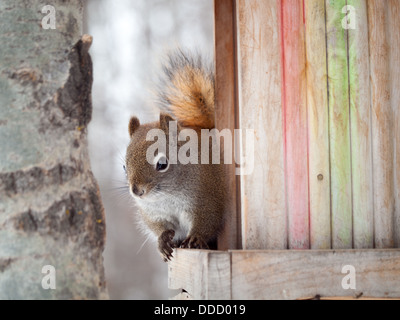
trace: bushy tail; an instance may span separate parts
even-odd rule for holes
[[[200,55],[194,55],[178,50],[168,55],[167,61],[163,66],[165,76],[159,89],[159,95],[163,110],[175,117],[182,126],[187,127],[197,127],[207,129],[211,129],[215,127],[215,117],[214,113],[215,97],[215,84],[214,73],[211,65],[206,65]]]

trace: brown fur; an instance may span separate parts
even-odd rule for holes
[[[163,82],[160,91],[160,99],[162,104],[162,108],[173,115],[183,127],[197,127],[205,129],[211,129],[215,127],[214,105],[215,95],[215,81],[212,66],[206,66],[204,61],[199,57],[193,56],[181,50],[178,50],[169,56],[168,63],[164,64],[164,69],[166,77]]]

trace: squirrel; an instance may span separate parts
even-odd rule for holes
[[[139,214],[145,230],[156,236],[160,253],[165,262],[171,260],[174,248],[208,249],[211,242],[216,240],[224,221],[224,202],[226,198],[224,182],[223,164],[213,164],[193,163],[183,164],[178,161],[175,165],[168,157],[170,146],[170,124],[175,122],[178,134],[185,129],[191,129],[196,133],[199,148],[198,159],[201,159],[200,145],[201,129],[215,129],[215,77],[211,66],[206,64],[200,56],[195,56],[180,49],[170,54],[163,66],[164,75],[158,94],[160,105],[159,121],[141,125],[139,119],[133,115],[129,122],[130,143],[127,149],[125,169],[130,192],[139,208]],[[146,141],[147,133],[153,129],[162,130],[166,138],[166,152],[154,156],[154,164],[146,159],[147,150],[155,141]],[[177,141],[177,152],[186,143],[185,141]]]

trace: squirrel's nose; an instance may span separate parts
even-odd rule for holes
[[[138,187],[138,186],[134,184],[135,185],[132,185],[131,189],[133,193],[139,197],[143,196],[145,192],[144,193],[144,188]]]

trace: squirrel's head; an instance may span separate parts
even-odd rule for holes
[[[178,173],[180,167],[175,164],[171,164],[168,157],[169,151],[169,138],[170,122],[175,121],[169,114],[161,113],[159,122],[155,122],[141,125],[139,121],[135,116],[131,118],[129,124],[129,133],[131,140],[127,150],[125,169],[129,186],[129,191],[135,199],[149,200],[151,201],[159,199],[164,194],[166,194],[171,187],[171,182]],[[177,123],[177,130],[181,129]],[[160,148],[157,146],[165,146],[165,148]]]

